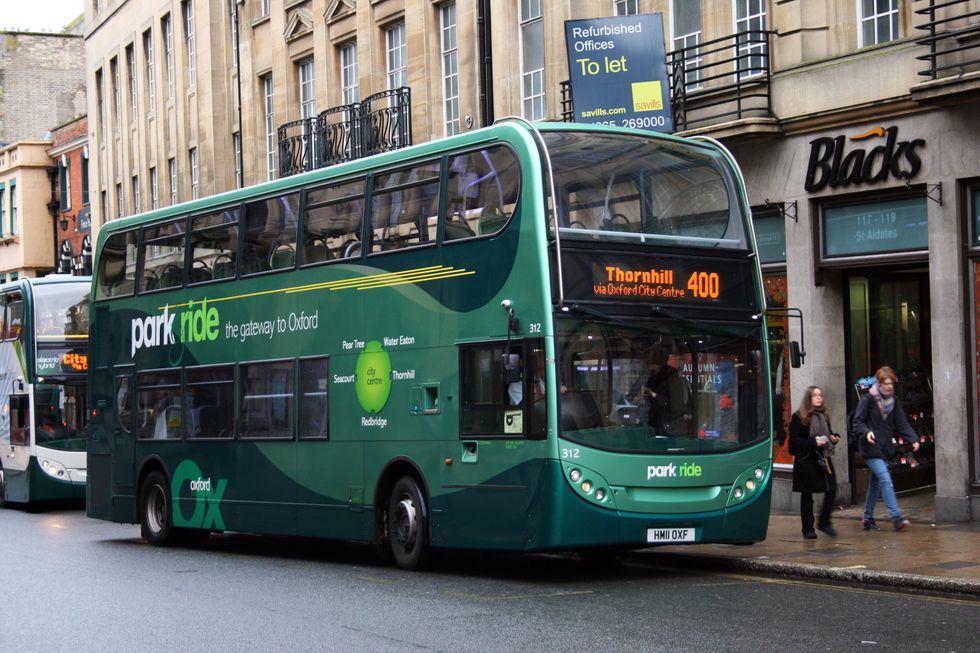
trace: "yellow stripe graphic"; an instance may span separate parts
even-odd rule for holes
[[[436,265],[402,271],[382,273],[333,281],[316,283],[215,298],[205,298],[209,305],[217,303],[279,293],[290,294],[321,290],[333,291],[354,289],[360,291],[467,276],[477,274],[474,270]],[[168,306],[172,308],[182,308],[202,304],[203,299]],[[165,306],[159,306],[157,310],[163,310]]]

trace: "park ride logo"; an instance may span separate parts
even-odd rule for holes
[[[132,318],[131,323],[131,357],[139,350],[168,345],[215,341],[218,337],[220,317],[217,308],[208,305],[207,298],[203,300],[186,304],[186,310],[171,313],[169,305],[164,306],[162,313],[141,318]],[[174,332],[175,321],[179,327],[178,332]]]

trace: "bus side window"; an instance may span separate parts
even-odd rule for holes
[[[374,187],[371,204],[372,252],[376,252],[416,245],[425,242],[428,236],[427,217],[432,214],[433,198],[437,202],[441,164],[437,161],[375,176]]]
[[[235,264],[238,247],[238,212],[237,207],[217,212],[193,217],[191,224],[191,273],[190,283],[234,277],[235,273]]]
[[[10,293],[6,296],[4,324],[4,339],[9,340],[15,340],[21,338],[24,316],[24,305],[22,297],[19,292]]]
[[[293,268],[296,261],[296,241],[300,193],[295,192],[290,194],[272,197],[250,203],[245,206],[244,241],[242,268],[242,275],[254,274],[272,270]]]
[[[182,286],[184,279],[184,261],[186,226],[186,220],[182,219],[160,225],[144,228],[141,246],[141,257],[140,292]]]
[[[543,342],[539,340],[527,341],[512,341],[510,349],[502,343],[463,347],[460,353],[460,377],[462,402],[461,413],[461,436],[488,435],[527,436],[531,438],[543,437],[546,429],[546,393]]]
[[[313,264],[331,260],[356,257],[360,255],[360,243],[364,195],[364,178],[359,178],[307,191],[303,222],[303,264]]]
[[[97,298],[131,295],[135,287],[137,240],[138,234],[136,230],[115,234],[108,238],[101,252],[97,277]]]
[[[131,383],[130,376],[121,376],[116,378],[116,412],[118,425],[125,433],[131,433],[132,429],[132,404]]]
[[[503,146],[497,146],[454,156],[450,159],[447,204],[449,212],[444,230],[446,240],[476,235],[492,234],[502,229],[513,213],[519,193],[520,173],[516,157],[510,149]]]
[[[14,445],[25,445],[29,444],[30,420],[29,395],[11,395],[9,399],[10,413],[10,443]]]

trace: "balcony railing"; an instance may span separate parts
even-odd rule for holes
[[[752,117],[772,118],[770,90],[771,73],[770,58],[770,39],[772,32],[764,30],[750,30],[673,50],[666,55],[671,89],[671,102],[675,131],[684,131]]]
[[[770,91],[771,70],[769,53],[771,31],[746,31],[725,37],[675,50],[667,54],[672,115],[675,131],[683,131],[751,117],[772,118]],[[571,84],[567,79],[560,84],[562,119],[566,122],[574,122],[575,116]]]
[[[334,107],[321,112],[318,116],[285,123],[278,128],[279,176],[283,177],[378,153],[405,147],[411,144],[411,100],[408,86],[371,95],[360,102]]]
[[[969,10],[978,4],[969,0],[930,0],[929,6],[914,10],[916,14],[924,16],[927,21],[915,27],[929,34],[915,43],[928,47],[929,53],[915,58],[927,62],[928,68],[917,73],[921,76],[926,76],[933,80],[980,70],[980,9]]]

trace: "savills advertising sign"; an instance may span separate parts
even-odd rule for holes
[[[925,146],[925,139],[898,141],[898,126],[893,126],[886,129],[879,126],[859,135],[850,137],[850,141],[865,141],[871,139],[885,139],[868,150],[858,147],[846,147],[846,136],[816,138],[810,142],[811,147],[804,188],[809,192],[817,192],[827,187],[836,188],[884,181],[890,177],[908,180],[915,176],[921,168],[921,161],[916,150]]]
[[[576,122],[636,128],[668,133],[673,131],[666,63],[662,14],[657,13],[570,21],[565,22],[566,43]]]

